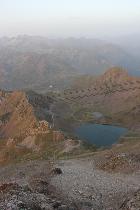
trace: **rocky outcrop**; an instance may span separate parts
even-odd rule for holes
[[[27,136],[31,135],[32,136],[40,134],[45,134],[49,133],[49,123],[45,121],[38,121],[40,122],[36,123],[36,125],[32,127],[31,126],[28,130],[27,128],[26,135]]]
[[[4,210],[22,210],[20,209],[29,210],[72,210],[70,209],[76,210],[76,208],[71,208],[71,205],[55,198],[52,196],[48,194],[48,189],[49,187],[47,182],[41,179],[37,180],[36,178],[36,180],[32,180],[32,184],[30,183],[25,186],[20,186],[19,184],[15,183],[5,183],[1,185],[0,186],[0,208]]]
[[[48,161],[32,161],[30,162],[22,163],[8,166],[4,168],[2,173],[0,173],[0,209],[3,210],[22,210],[20,209],[29,210],[69,210],[74,209],[72,210],[77,210],[71,202],[67,200],[64,200],[59,196],[61,193],[60,189],[54,187],[50,182],[52,177],[59,176],[61,175],[61,168],[56,168]]]
[[[23,154],[26,154],[32,151],[37,152],[47,150],[47,148],[51,144],[57,143],[64,140],[64,136],[62,132],[56,131],[52,128],[50,128],[50,124],[52,124],[52,117],[49,110],[52,103],[53,103],[53,99],[50,97],[38,94],[31,91],[26,92],[20,91],[6,92],[8,91],[0,91],[0,139],[4,139],[5,144],[1,143],[0,157],[0,161],[5,161],[6,159],[11,160]]]
[[[140,208],[140,188],[139,190],[135,192],[132,196],[129,196],[129,199],[128,197],[122,205],[121,204],[120,210],[139,210]]]
[[[5,93],[5,98],[4,96],[0,106],[0,115],[1,123],[0,132],[0,136],[3,138],[12,138],[17,136],[21,136],[25,134],[26,130],[34,126],[37,122],[37,120],[34,114],[34,112],[33,108],[30,103],[29,103],[25,93],[24,92],[16,91],[15,92],[7,93]]]
[[[53,103],[52,99],[49,97],[34,93],[36,92],[30,91],[26,92],[18,91],[9,92],[5,91],[0,91],[0,137],[5,138],[10,138],[22,136],[35,135],[39,133],[47,132],[49,128],[49,122],[48,122],[51,117],[48,110],[49,110],[50,104]],[[48,116],[48,121],[47,119]]]

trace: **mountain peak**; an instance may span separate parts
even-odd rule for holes
[[[112,68],[111,68],[104,73],[104,76],[108,77],[106,76],[115,77],[120,77],[124,76],[128,77],[128,73],[127,70],[124,69],[119,67],[114,67]]]
[[[128,74],[127,70],[126,70],[122,68],[116,67],[114,67],[110,69],[103,74],[100,78],[102,81],[102,82],[105,81],[115,81],[113,82],[120,81],[125,81],[130,79],[130,76]]]

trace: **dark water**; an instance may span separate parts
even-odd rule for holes
[[[79,138],[80,139],[85,140],[89,143],[91,144],[95,144],[97,147],[106,146],[110,146],[118,141],[119,138],[127,133],[128,130],[126,128],[115,126],[108,125],[92,124],[83,124],[75,129],[75,133]]]

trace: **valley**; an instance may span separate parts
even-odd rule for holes
[[[10,160],[22,159],[43,157],[48,158],[54,155],[60,158],[64,156],[63,151],[69,151],[66,147],[70,147],[70,155],[78,153],[81,154],[89,150],[89,153],[97,149],[98,141],[101,141],[100,146],[110,146],[114,143],[118,143],[119,139],[128,134],[132,139],[135,138],[135,134],[140,136],[139,112],[140,102],[140,79],[135,77],[129,76],[125,70],[116,67],[109,70],[100,76],[92,78],[86,76],[86,81],[82,75],[81,82],[76,83],[77,77],[69,89],[59,92],[52,91],[45,94],[40,94],[33,91],[0,91],[1,102],[0,117],[1,158],[1,162],[6,162]],[[83,124],[94,126],[102,125],[103,130],[97,132],[95,128],[90,134],[82,128]],[[108,129],[108,139],[107,141],[112,143],[105,143],[104,134],[106,127],[104,126],[110,126]],[[92,142],[93,146],[88,145],[88,142],[83,141],[79,144],[79,139],[86,140],[87,135],[90,135],[90,143]],[[83,132],[82,136],[75,133],[75,129],[81,126],[82,130],[79,132]],[[124,129],[124,133],[117,134],[117,129]],[[102,133],[102,136],[96,137]],[[110,130],[114,127],[114,131]],[[94,137],[96,142],[94,145]]]
[[[109,0],[72,0],[68,1],[64,0],[28,0],[20,1],[0,0],[0,210],[140,210],[140,26],[140,0],[113,1]]]
[[[0,85],[2,88],[0,91],[0,163],[1,167],[0,178],[0,208],[3,210],[22,210],[94,210],[116,210],[139,209],[139,203],[140,152],[140,78],[130,75],[126,69],[119,67],[114,67],[109,63],[102,68],[99,57],[91,66],[86,66],[86,59],[92,49],[91,46],[96,44],[96,51],[99,47],[99,43],[92,40],[91,39],[87,50],[87,39],[85,42],[79,40],[79,45],[72,40],[66,40],[62,42],[55,42],[53,47],[51,41],[48,47],[49,42],[36,37],[34,41],[31,37],[19,37],[16,39],[5,39],[3,50],[0,54],[0,58],[3,62],[0,66]],[[90,74],[90,70],[96,62],[96,71],[99,67],[102,74]],[[87,74],[83,74],[81,65],[86,68]],[[47,47],[42,48],[41,44],[46,43]],[[22,48],[17,48],[20,42]],[[103,42],[100,47],[106,47]],[[106,66],[111,67],[105,71]],[[13,53],[16,45],[16,52]],[[110,50],[112,55],[112,45]],[[119,64],[119,60],[115,63]],[[73,63],[72,67],[69,63]],[[66,57],[67,62],[64,61]]]
[[[78,87],[75,85],[69,89],[65,90],[61,96],[63,100],[70,104],[70,106],[74,111],[73,116],[71,113],[71,118],[76,118],[80,121],[84,121],[95,122],[103,124],[112,124],[121,125],[135,130],[139,130],[139,123],[140,91],[140,81],[139,77],[135,77],[129,76],[127,72],[120,68],[112,68],[102,75],[98,77],[91,83],[90,82],[84,85],[84,77],[82,83],[84,88],[80,87],[80,85],[78,82]],[[99,117],[96,115],[102,115]]]

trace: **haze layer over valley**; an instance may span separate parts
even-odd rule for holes
[[[21,36],[16,37],[8,38],[0,38],[0,87],[11,90],[18,89],[29,89],[46,92],[53,87],[54,90],[64,89],[64,88],[68,87],[76,76],[81,75],[89,74],[90,75],[98,75],[103,73],[109,68],[116,66],[122,67],[128,70],[132,75],[139,74],[140,64],[139,59],[118,45],[112,44],[108,42],[94,39],[77,38],[59,39],[48,39],[43,37]]]

